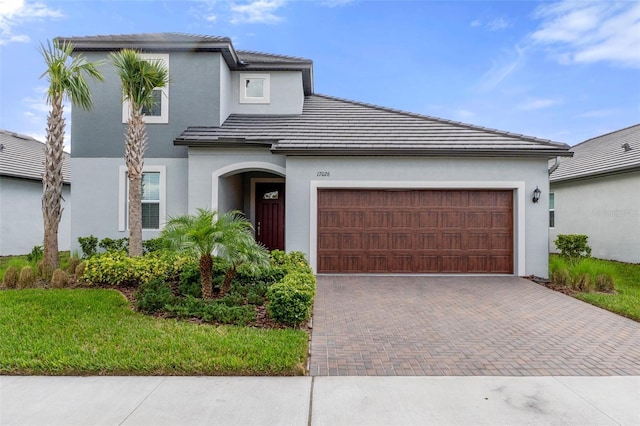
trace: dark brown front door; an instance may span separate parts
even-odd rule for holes
[[[280,249],[284,251],[285,203],[285,183],[256,183],[256,240],[261,243],[270,250]]]
[[[318,272],[337,273],[513,273],[513,192],[509,190],[376,190],[354,189],[319,189],[318,197]]]

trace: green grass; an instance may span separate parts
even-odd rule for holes
[[[0,290],[0,374],[41,375],[304,375],[308,342],[307,333],[299,330],[269,330],[245,327],[200,325],[188,322],[150,317],[134,312],[126,300],[118,291],[98,289],[47,290]]]
[[[616,294],[592,293],[580,293],[576,297],[584,301],[640,322],[640,264],[632,264],[622,263],[597,259],[591,259],[595,262],[603,265],[611,269],[615,282]]]

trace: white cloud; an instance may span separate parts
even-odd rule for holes
[[[486,27],[490,30],[493,31],[501,30],[509,27],[512,25],[504,18],[500,17],[494,19],[487,23]]]
[[[232,4],[230,8],[233,15],[231,20],[231,24],[256,23],[273,24],[282,21],[283,17],[276,15],[277,10],[281,8],[286,4],[285,0],[256,0],[243,4]]]
[[[556,59],[562,63],[583,63],[608,62],[623,66],[640,68],[640,3],[636,2],[580,1],[564,0],[553,4],[545,4],[536,10],[534,17],[542,21],[538,30],[531,34],[532,41],[537,44],[548,46]]]
[[[526,58],[525,53],[526,49],[516,45],[513,51],[510,51],[505,54],[506,57],[494,62],[490,70],[482,76],[476,88],[482,92],[489,92],[495,88],[504,80],[522,65]]]
[[[563,103],[559,100],[551,99],[531,99],[526,102],[518,106],[518,109],[525,110],[536,110],[550,107],[556,105]]]
[[[3,45],[14,42],[27,42],[30,40],[27,35],[19,33],[19,28],[24,25],[46,19],[54,19],[63,17],[61,12],[57,10],[51,9],[42,3],[36,2],[30,3],[24,0],[0,0],[0,45]]]
[[[324,6],[331,7],[336,7],[345,6],[353,3],[357,0],[325,0],[320,3]]]

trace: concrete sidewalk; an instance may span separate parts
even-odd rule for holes
[[[0,376],[0,425],[301,425],[507,425],[640,425],[640,376],[588,377],[259,377],[69,377]]]

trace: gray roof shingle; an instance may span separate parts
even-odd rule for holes
[[[41,180],[44,170],[44,162],[45,156],[43,143],[31,137],[0,129],[0,175],[35,180]],[[71,182],[71,171],[70,156],[66,151],[63,155],[63,180],[66,184]]]
[[[565,144],[412,113],[321,95],[312,95],[305,98],[302,115],[230,115],[221,127],[189,127],[174,142],[178,145],[205,146],[221,146],[225,144],[243,145],[261,143],[268,145],[276,152],[312,155],[318,153],[351,154],[385,153],[389,154],[476,155],[496,156],[503,155],[540,155],[547,156],[568,155],[569,146]]]
[[[550,177],[551,182],[570,180],[592,176],[601,175],[636,169],[640,169],[640,123],[623,129],[590,139],[572,147],[571,151],[575,154],[572,158],[560,161]]]

